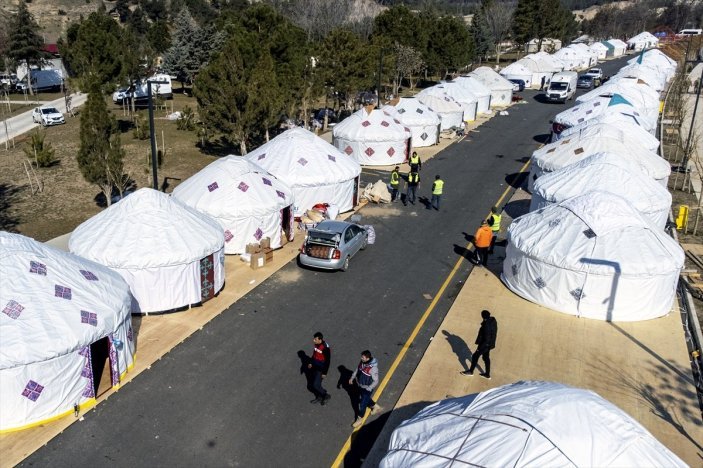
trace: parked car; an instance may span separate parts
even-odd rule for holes
[[[55,107],[38,107],[33,109],[32,114],[32,119],[34,123],[40,123],[43,127],[54,125],[63,124],[65,123],[65,119],[62,113],[58,111]]]
[[[368,234],[365,228],[356,224],[342,221],[326,220],[319,223],[315,228],[308,230],[306,237],[300,250],[299,261],[301,265],[315,268],[347,271],[351,259],[358,251],[365,249],[368,243]]]
[[[590,89],[593,87],[594,83],[594,78],[590,76],[586,75],[585,75],[578,77],[577,86],[579,88],[583,88]]]
[[[601,68],[591,68],[583,75],[585,76],[589,76],[593,78],[594,79],[598,79],[602,80],[603,78],[603,72]]]
[[[516,79],[509,79],[510,82],[513,83],[513,92],[520,92],[524,90],[525,88],[525,82],[524,80]]]

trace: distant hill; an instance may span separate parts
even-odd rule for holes
[[[28,9],[34,16],[41,29],[41,33],[44,37],[46,43],[56,43],[57,40],[66,29],[71,22],[78,21],[81,15],[86,16],[97,10],[101,0],[32,0],[31,3],[27,3]],[[0,0],[0,11],[6,14],[13,13],[17,10],[18,0]],[[115,2],[103,2],[109,10]]]

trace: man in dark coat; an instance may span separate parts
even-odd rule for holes
[[[314,344],[313,353],[307,366],[312,374],[312,390],[315,395],[315,399],[311,400],[312,404],[318,403],[324,406],[332,396],[322,387],[322,381],[326,376],[330,365],[331,355],[331,351],[321,332],[315,332],[313,339]]]
[[[471,365],[468,371],[461,372],[464,375],[473,375],[474,370],[478,363],[479,357],[483,358],[485,371],[479,375],[490,380],[490,358],[489,354],[491,349],[495,348],[497,332],[497,322],[495,318],[491,316],[489,310],[484,310],[480,313],[483,319],[475,343],[477,347],[472,356]]]

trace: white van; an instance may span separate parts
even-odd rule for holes
[[[565,71],[554,74],[551,79],[549,86],[546,92],[547,99],[551,102],[560,102],[564,103],[568,100],[573,99],[577,86],[578,74],[574,71]]]
[[[703,33],[703,29],[684,29],[679,32],[679,33],[675,35],[681,37],[691,36],[695,36],[702,35]]]

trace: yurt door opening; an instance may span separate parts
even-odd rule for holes
[[[110,347],[108,336],[90,344],[90,350],[93,386],[95,398],[97,398],[106,392],[111,388],[112,384],[111,368],[109,347]]]
[[[293,217],[292,206],[290,205],[281,210],[281,218],[282,240],[281,245],[283,245],[283,239],[290,242],[293,238]]]
[[[358,205],[359,201],[359,194],[360,176],[357,176],[354,180],[353,191],[353,195],[352,206],[355,207]]]

